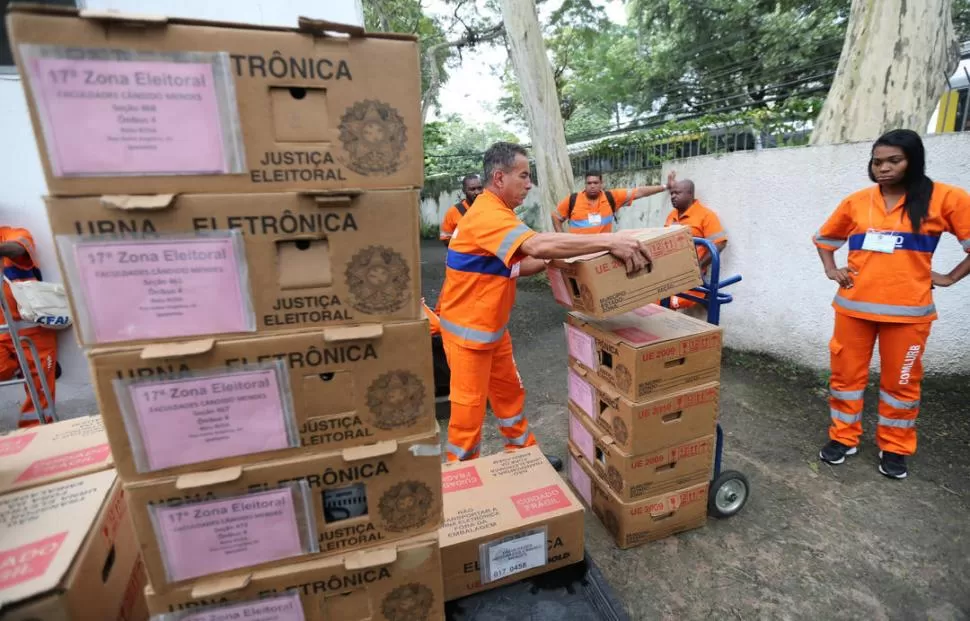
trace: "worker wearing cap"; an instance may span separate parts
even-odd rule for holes
[[[447,247],[458,225],[459,220],[464,216],[474,203],[476,199],[483,191],[482,181],[477,174],[469,174],[464,177],[462,181],[462,188],[465,198],[457,203],[448,208],[440,226],[440,239],[444,244]]]
[[[931,326],[937,315],[931,288],[951,286],[970,273],[970,254],[947,274],[932,272],[932,256],[944,232],[953,234],[966,252],[970,253],[970,195],[962,189],[931,180],[925,173],[925,151],[919,135],[909,130],[893,130],[876,140],[867,166],[874,185],[847,196],[813,237],[827,277],[840,285],[833,302],[835,313],[834,334],[829,344],[831,365],[829,442],[819,451],[820,460],[837,465],[856,453],[862,433],[863,401],[874,347],[878,339],[881,367],[876,442],[880,451],[879,473],[900,480],[908,475],[906,460],[917,448],[916,420],[920,411],[922,360]],[[848,244],[848,267],[839,268],[835,265],[834,252]]]
[[[673,208],[666,218],[665,226],[680,225],[690,228],[692,237],[705,239],[713,243],[720,254],[728,243],[727,233],[716,213],[696,199],[694,182],[687,179],[677,181],[671,172],[669,193]],[[674,296],[670,300],[672,309],[683,310],[696,307],[696,310],[704,311],[703,307],[688,299]],[[704,246],[697,246],[697,255],[701,271],[706,274],[713,257]],[[696,292],[692,294],[702,298],[704,293]]]
[[[602,174],[598,171],[588,171],[585,176],[585,191],[572,194],[561,201],[552,217],[554,230],[562,233],[564,224],[568,226],[568,232],[576,234],[600,234],[613,232],[615,216],[618,211],[638,199],[660,193],[668,189],[667,185],[644,186],[627,189],[603,189]]]
[[[16,301],[6,280],[15,281],[37,281],[34,240],[27,229],[0,226],[0,255],[4,275],[3,294],[14,321],[21,320]],[[38,326],[20,329],[19,334],[32,340],[40,360],[39,367],[26,343],[21,343],[32,376],[27,380],[32,382],[41,401],[41,407],[45,409],[49,407],[40,382],[39,373],[43,372],[53,399],[55,387],[57,343],[56,332],[48,328]],[[14,379],[21,370],[10,333],[2,333],[0,337],[0,382]],[[20,427],[36,426],[40,421],[28,389],[25,384],[25,400],[21,408]]]
[[[595,252],[608,251],[622,261],[631,273],[649,265],[649,259],[637,239],[625,234],[577,235],[535,232],[519,220],[513,210],[523,202],[532,186],[527,151],[518,144],[499,142],[491,146],[484,155],[485,189],[459,223],[448,249],[445,283],[442,293],[440,322],[444,346],[451,372],[450,394],[451,410],[446,451],[448,461],[473,459],[479,456],[486,403],[490,402],[508,450],[535,445],[536,441],[524,412],[525,393],[514,359],[508,325],[515,298],[517,277],[536,274],[545,268],[546,260],[572,257]],[[554,466],[561,467],[561,460],[549,457]]]

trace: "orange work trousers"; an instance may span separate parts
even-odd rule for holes
[[[506,448],[517,449],[537,444],[524,415],[525,392],[514,360],[510,334],[506,331],[496,348],[486,350],[470,349],[457,344],[444,332],[443,343],[451,373],[450,390],[451,410],[446,451],[448,461],[461,461],[478,458],[487,403],[491,404],[500,431],[504,437]]]
[[[876,437],[879,449],[907,456],[915,453],[917,445],[916,422],[919,413],[921,382],[923,376],[922,357],[932,323],[883,323],[854,318],[837,312],[833,337],[830,343],[831,365],[830,398],[831,425],[829,431],[830,438],[848,446],[857,446],[862,432],[863,395],[868,381],[869,368],[875,343],[878,339],[881,364],[878,418]]]
[[[40,366],[50,390],[54,399],[57,344],[57,332],[44,328],[30,328],[20,331],[21,336],[29,336],[33,342],[41,362]],[[0,381],[7,381],[13,379],[21,369],[18,363],[14,346],[9,333],[0,337]],[[21,409],[20,427],[27,427],[39,424],[39,418],[28,390],[25,385],[26,397]],[[47,408],[48,404],[41,387],[37,365],[28,346],[24,343],[23,348],[31,373],[31,378],[43,408]]]

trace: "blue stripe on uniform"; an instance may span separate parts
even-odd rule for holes
[[[511,269],[505,266],[501,259],[490,255],[479,255],[463,253],[449,249],[447,253],[446,266],[457,271],[493,275],[507,277],[511,277]]]
[[[926,235],[909,233],[895,233],[897,250],[906,250],[920,252],[933,253],[936,249],[940,239],[939,236]],[[862,250],[865,234],[856,234],[849,237],[849,247],[850,251]]]
[[[3,268],[3,273],[5,277],[11,280],[35,280],[35,273],[31,270],[26,270],[13,266],[8,266]]]
[[[588,228],[596,226],[600,226],[609,224],[613,223],[614,219],[615,218],[611,215],[602,218],[601,223],[599,224],[591,224],[588,219],[580,220],[571,219],[569,222],[570,226],[581,228]]]

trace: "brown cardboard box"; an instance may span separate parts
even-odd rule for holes
[[[620,450],[611,436],[604,432],[586,416],[571,407],[570,417],[569,440],[581,453],[597,474],[623,502],[631,502],[687,486],[692,483],[709,480],[712,471],[715,440],[714,434],[697,438],[647,453],[631,455]]]
[[[66,420],[19,430],[0,436],[0,493],[5,493],[19,489],[41,485],[113,467],[112,458],[101,417],[94,415]]]
[[[581,561],[584,554],[584,509],[536,446],[526,449],[496,454],[471,461],[445,464],[442,471],[445,523],[439,532],[444,570],[445,596],[447,601],[497,587]]]
[[[440,553],[437,535],[433,533],[405,540],[388,546],[274,568],[257,570],[239,578],[205,580],[164,593],[156,593],[150,585],[145,591],[149,611],[154,614],[184,611],[206,606],[224,606],[249,602],[253,603],[279,597],[296,597],[301,604],[305,621],[328,621],[336,619],[366,619],[376,621],[395,621],[416,620],[441,621],[445,620]]]
[[[163,194],[186,192],[270,192],[305,189],[422,187],[423,181],[419,46],[413,36],[365,33],[359,28],[301,18],[297,29],[103,12],[52,7],[14,6],[7,19],[9,38],[21,74],[50,194],[58,195]]]
[[[623,396],[634,402],[639,402],[685,388],[719,380],[722,339],[721,328],[656,305],[650,305],[607,320],[593,320],[576,313],[567,314],[570,358],[613,387]]]
[[[154,505],[192,508],[195,503],[238,497],[248,493],[274,490],[285,484],[305,481],[309,489],[309,511],[317,536],[320,556],[332,556],[364,548],[379,546],[438,529],[442,520],[439,436],[437,432],[398,440],[390,440],[336,452],[305,451],[298,457],[126,484],[126,493],[135,528],[138,533],[150,582],[160,593],[187,584],[188,580],[168,581],[150,509]],[[253,568],[245,567],[224,572],[212,577],[235,576],[251,573]],[[314,558],[300,556],[259,566],[275,566]]]
[[[148,618],[144,600],[139,595],[145,584],[144,571],[138,555],[138,547],[124,501],[122,488],[113,469],[94,473],[0,496],[0,616],[6,621],[70,621],[75,619],[140,621]]]
[[[97,349],[88,352],[91,371],[104,422],[119,473],[126,482],[164,475],[183,473],[290,456],[302,452],[300,448],[276,450],[139,473],[131,441],[113,381],[117,378],[174,381],[184,373],[212,370],[237,371],[257,363],[282,360],[289,375],[288,391],[296,421],[296,431],[303,445],[318,450],[333,450],[434,431],[436,424],[434,414],[434,389],[430,335],[426,320],[383,325],[375,324],[254,337],[212,339],[185,343]],[[202,417],[212,408],[193,406],[191,411]],[[188,427],[184,434],[199,433],[201,428]],[[194,404],[192,396],[178,402]],[[198,425],[208,422],[198,417]]]
[[[614,389],[601,379],[590,374],[574,361],[569,372],[570,406],[574,411],[581,412],[591,421],[595,421],[602,431],[610,434],[618,448],[627,454],[636,455],[650,453],[662,448],[685,442],[714,433],[719,409],[719,382],[712,382],[681,390],[638,403],[634,403],[618,395]]]
[[[632,275],[627,274],[625,264],[606,252],[551,262],[548,270],[549,280],[556,300],[565,307],[592,317],[601,318],[614,316],[658,301],[663,298],[689,290],[703,283],[693,242],[688,228],[679,226],[665,228],[643,229],[634,232],[653,260],[651,268]]]
[[[682,488],[630,503],[624,503],[611,491],[606,483],[593,471],[575,446],[570,445],[569,474],[572,485],[587,502],[621,549],[626,549],[703,526],[706,522],[709,481],[706,480],[688,485]]]
[[[243,234],[248,284],[258,332],[421,319],[418,192],[408,191],[253,194],[197,194],[162,197],[109,197],[47,198],[47,211],[54,236],[129,235],[142,233],[181,234],[239,231]],[[86,308],[79,267],[73,258],[63,256],[64,245],[58,244],[63,273],[72,275],[67,284],[75,317],[84,318]],[[98,343],[93,326],[81,320],[75,333],[82,346]],[[157,261],[138,263],[141,269],[169,266],[164,254],[157,253]],[[131,286],[143,286],[147,300],[156,285],[136,277]],[[199,337],[201,333],[187,325],[185,336]],[[110,264],[98,263],[98,271]],[[112,260],[123,261],[119,254]]]

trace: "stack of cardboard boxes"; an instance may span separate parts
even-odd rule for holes
[[[441,476],[429,329],[421,313],[418,190],[423,180],[418,45],[414,39],[303,19],[293,30],[32,6],[12,10],[8,22],[49,184],[48,214],[69,292],[79,341],[85,346],[106,430],[148,573],[147,603],[152,614],[193,612],[211,606],[233,619],[444,618],[438,529],[442,522]]]
[[[569,406],[569,473],[572,484],[623,549],[703,525],[706,518],[709,480],[713,463],[718,404],[721,351],[721,328],[646,302],[688,290],[701,282],[696,256],[687,228],[651,229],[638,233],[654,260],[650,271],[629,278],[618,261],[606,254],[555,264],[551,276],[558,301],[572,309],[565,326],[569,355],[568,384]]]

